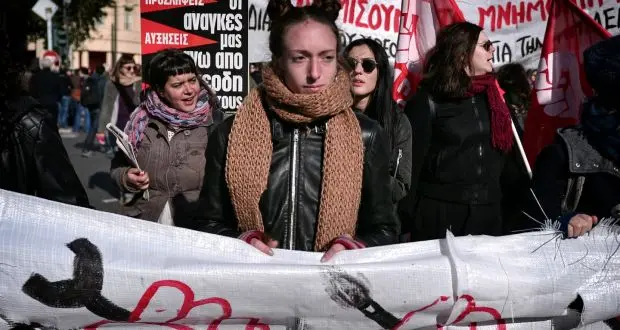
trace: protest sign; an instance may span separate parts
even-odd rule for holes
[[[204,79],[214,90],[224,110],[234,110],[239,106],[248,89],[248,59],[247,0],[227,0],[223,1],[205,0],[171,1],[141,0],[142,55],[146,73],[148,73],[148,65],[155,53],[163,49],[172,48],[182,49],[194,59]],[[148,84],[148,74],[144,77]]]

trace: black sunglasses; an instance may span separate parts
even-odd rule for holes
[[[362,68],[365,73],[370,73],[374,71],[377,66],[377,64],[374,60],[366,58],[362,59],[363,60],[358,60],[354,58],[348,57],[346,60],[348,64],[352,70],[356,68],[358,63],[361,63]]]
[[[485,51],[489,51],[493,45],[493,43],[489,40],[487,40],[487,41],[479,45],[482,46],[484,50],[485,48]]]

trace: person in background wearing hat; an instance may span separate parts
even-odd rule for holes
[[[534,189],[549,219],[560,219],[561,229],[568,237],[580,236],[587,232],[602,218],[611,218],[620,219],[620,101],[617,94],[620,89],[620,36],[616,36],[588,48],[584,53],[584,63],[587,80],[595,91],[595,96],[586,101],[582,107],[581,123],[577,126],[559,129],[554,143],[546,147],[537,158],[534,170]]]

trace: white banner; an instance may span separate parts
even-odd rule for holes
[[[392,58],[396,55],[396,45],[401,15],[400,10],[402,0],[343,0],[341,12],[337,24],[341,30],[341,42],[345,45],[356,39],[371,38],[382,44],[388,55]],[[269,61],[271,56],[268,46],[270,20],[265,11],[269,0],[250,0],[249,13],[249,62],[262,62]],[[296,4],[296,0],[291,0]]]
[[[529,68],[536,68],[540,55],[547,19],[550,0],[530,0],[518,1],[496,0],[456,0],[466,20],[482,26],[497,48],[495,55],[494,64],[498,66],[511,62],[520,62]],[[391,59],[395,57],[401,13],[402,0],[341,0],[343,6],[338,24],[342,31],[341,40],[345,45],[353,40],[366,37],[373,38],[382,44]],[[265,10],[268,0],[250,0],[249,13],[249,62],[264,62],[270,59],[268,40],[270,22]],[[620,3],[616,0],[574,0],[585,10],[614,35],[620,33]],[[430,0],[403,0],[413,2]]]
[[[466,19],[471,22],[482,26],[496,47],[494,65],[500,65],[512,62],[519,62],[530,68],[537,68],[546,26],[546,21],[549,16],[550,0],[533,0],[517,1],[495,0],[456,0]],[[577,4],[614,35],[619,33],[620,17],[620,3],[616,0],[574,0]]]
[[[389,246],[342,252],[326,265],[319,262],[321,254],[275,249],[275,256],[266,256],[239,240],[211,235],[57,203],[0,190],[0,330],[19,324],[36,324],[53,329],[96,329],[116,326],[125,329],[159,328],[165,329],[415,329],[427,327],[449,329],[549,329],[553,323],[557,329],[567,329],[582,321],[584,325],[598,323],[597,328],[608,328],[599,322],[620,314],[620,259],[617,254],[620,236],[618,228],[599,225],[590,235],[577,239],[561,240],[551,232],[539,232],[501,237],[472,236]],[[584,303],[584,314],[567,313],[567,306],[580,295]]]

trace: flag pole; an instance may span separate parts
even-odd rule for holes
[[[527,172],[530,179],[531,180],[533,176],[531,168],[525,152],[520,138],[514,123],[511,119],[511,123],[513,135],[517,144],[523,162],[525,166]]]

